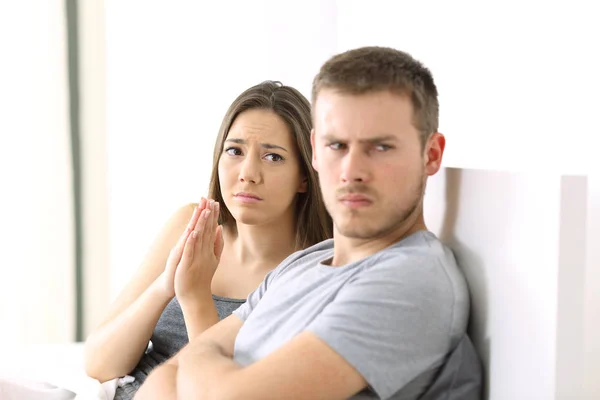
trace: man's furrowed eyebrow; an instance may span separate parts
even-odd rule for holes
[[[373,143],[390,142],[397,141],[397,137],[393,135],[381,135],[383,136],[378,136],[370,138],[360,140],[360,142],[365,143]]]
[[[394,142],[398,140],[397,136],[393,135],[380,135],[382,136],[377,136],[369,138],[364,139],[360,139],[359,142],[364,143],[368,143],[372,144],[373,143],[390,142]],[[344,140],[338,138],[334,135],[330,134],[325,134],[321,137],[329,142],[343,142]]]
[[[339,142],[343,141],[339,138],[335,136],[337,135],[326,133],[328,134],[325,134],[321,135],[321,138],[327,142],[331,142],[331,143],[335,142]]]
[[[281,146],[269,143],[260,143],[261,147],[271,150],[272,149],[279,149],[288,152],[288,150]],[[230,139],[226,139],[226,142],[230,142],[238,144],[246,145],[247,141],[243,139],[231,138]]]

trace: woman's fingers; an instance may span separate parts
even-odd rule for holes
[[[202,197],[200,202],[192,216],[188,225],[188,230],[191,232],[195,227],[200,216],[202,211],[206,208],[207,202],[207,200],[203,197]]]
[[[212,203],[211,214],[206,223],[206,228],[204,232],[203,239],[203,251],[209,252],[214,251],[214,247],[216,230],[218,224],[219,210],[219,203],[217,202]]]
[[[199,206],[195,207],[194,211],[186,228],[179,240],[178,245],[182,246],[184,245],[188,235],[192,232],[196,224],[198,218],[202,209],[200,204]]]
[[[195,209],[185,230],[179,240],[176,246],[177,247],[182,249],[186,242],[188,235],[194,230],[198,220],[201,214],[202,210],[206,208],[206,199],[202,197],[200,203]]]
[[[195,244],[196,251],[205,252],[208,254],[212,251],[215,255],[218,247],[222,248],[222,244],[216,245],[216,232],[218,224],[219,210],[219,203],[212,200],[207,201],[205,209],[202,211],[200,216],[197,221],[194,231],[196,233],[197,237]],[[220,239],[222,243],[222,237]]]
[[[197,233],[201,233],[201,229],[200,229],[202,222],[202,217],[204,214],[205,210],[208,211],[211,209],[211,203],[215,202],[212,200],[208,200],[202,199],[205,200],[203,204],[204,206],[201,211],[198,217],[194,226],[194,231],[195,229]]]
[[[185,245],[190,235],[194,230],[201,214],[203,209],[205,209],[207,202],[205,198],[201,198],[199,205],[195,208],[186,228],[182,234],[173,248],[171,249],[168,260],[168,264],[175,264],[179,263],[183,253]]]
[[[211,212],[210,205],[207,205],[206,209],[203,210],[198,220],[194,231],[198,237],[198,245],[200,249],[204,240],[204,233],[206,229],[207,225],[207,221],[211,218]]]
[[[186,233],[189,234],[195,227],[197,223],[199,217],[201,213],[206,207],[207,202],[205,198],[203,197],[202,197],[197,207],[195,208],[191,218],[186,228]]]
[[[198,236],[196,231],[192,231],[190,235],[186,238],[185,244],[182,250],[182,253],[179,264],[185,266],[190,265],[192,260],[193,261],[195,244],[197,240],[197,236]]]
[[[177,263],[181,257],[181,254],[188,238],[190,234],[194,229],[200,216],[202,211],[206,206],[206,199],[202,198],[199,204],[195,209],[186,228],[180,237],[174,248],[173,247],[171,255]]]
[[[186,228],[186,231],[191,231],[195,225],[195,220],[196,222],[197,217],[201,211],[202,207],[200,202],[199,205],[194,208],[194,211]]]

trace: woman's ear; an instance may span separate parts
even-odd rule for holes
[[[308,189],[308,178],[304,176],[300,184],[297,192],[300,193],[306,193]]]

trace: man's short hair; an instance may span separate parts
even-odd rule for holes
[[[387,90],[400,95],[408,96],[411,100],[414,112],[413,124],[421,134],[422,144],[426,143],[431,134],[438,131],[439,107],[437,89],[430,71],[420,62],[414,59],[410,54],[392,48],[375,46],[354,49],[336,55],[331,58],[323,65],[313,81],[312,92],[312,100],[313,112],[319,93],[324,89],[331,89],[344,93],[360,95],[371,92]]]

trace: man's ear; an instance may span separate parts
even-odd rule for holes
[[[316,155],[315,136],[315,132],[314,127],[311,131],[310,142],[311,140],[312,156],[312,165],[316,172],[317,171],[318,172],[317,164],[316,159]]]
[[[425,171],[429,177],[437,173],[441,167],[443,155],[445,148],[446,141],[444,135],[438,132],[431,135],[427,142],[425,146],[425,152],[424,156],[425,164]]]

